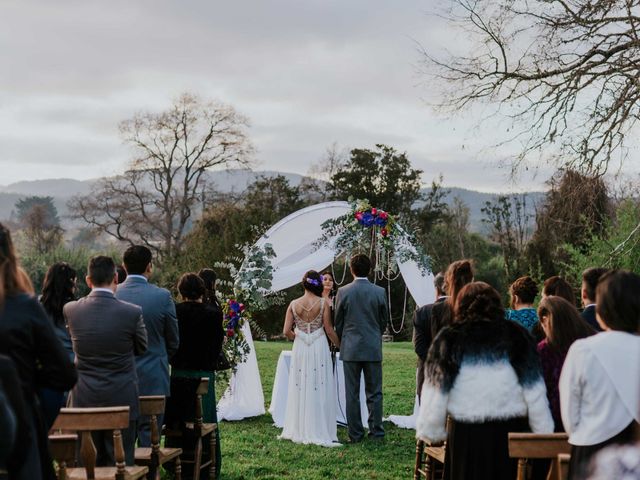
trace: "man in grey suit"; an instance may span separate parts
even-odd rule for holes
[[[116,298],[137,305],[141,307],[148,337],[148,348],[145,354],[135,359],[139,383],[140,395],[170,395],[169,359],[177,351],[179,344],[179,336],[175,305],[169,291],[155,286],[148,281],[152,273],[152,253],[146,246],[131,246],[124,252],[123,261],[127,276],[125,281],[117,287]],[[145,416],[138,419],[138,439],[141,447],[150,447],[150,419]],[[158,424],[163,425],[163,416],[158,416]]]
[[[78,380],[70,395],[70,403],[72,407],[130,406],[130,427],[122,433],[127,465],[133,465],[136,425],[139,412],[139,391],[134,356],[143,353],[147,347],[147,336],[140,307],[117,300],[114,295],[117,283],[116,265],[110,257],[96,256],[89,261],[87,283],[92,290],[89,295],[77,301],[68,302],[62,310],[69,329],[76,360]],[[111,432],[93,433],[98,465],[114,465],[114,456]]]
[[[360,442],[364,436],[364,430],[361,419],[359,398],[361,373],[364,374],[368,411],[369,437],[384,438],[384,430],[382,424],[382,337],[388,318],[388,308],[384,289],[369,282],[367,277],[371,268],[371,262],[366,255],[359,254],[352,257],[350,261],[351,272],[354,278],[353,282],[338,290],[335,317],[336,331],[341,340],[340,355],[344,365],[347,421],[350,442]]]

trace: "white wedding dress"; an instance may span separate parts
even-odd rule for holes
[[[291,309],[293,314],[296,334],[293,346],[289,380],[286,414],[282,433],[279,438],[291,440],[296,443],[313,444],[324,446],[341,446],[337,441],[336,404],[335,384],[329,347],[323,326],[324,298],[319,300],[319,311],[311,320],[305,319],[311,312],[306,310],[296,301],[292,302]]]
[[[217,405],[218,420],[234,421],[262,415],[265,413],[263,392],[256,354],[249,324],[245,322],[241,328],[250,349],[246,358],[242,363],[238,364],[236,370],[232,375],[227,389],[221,398]]]

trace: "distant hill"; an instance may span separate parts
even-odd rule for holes
[[[15,204],[20,198],[33,195],[54,197],[54,202],[64,223],[69,220],[64,218],[68,214],[67,203],[71,197],[89,193],[96,179],[83,181],[63,178],[32,181],[23,181],[0,187],[0,221],[9,219]],[[209,181],[213,183],[216,190],[222,193],[240,193],[259,177],[273,177],[281,174],[288,179],[291,185],[298,186],[305,177],[299,174],[270,171],[227,170],[209,172]],[[485,206],[485,202],[495,200],[499,194],[479,192],[467,189],[455,187],[448,187],[449,192],[446,198],[447,203],[452,204],[454,198],[459,197],[470,209],[470,228],[475,231],[483,231],[481,208]],[[534,204],[539,202],[544,196],[544,192],[528,192],[531,201],[528,205],[529,214],[534,212]]]

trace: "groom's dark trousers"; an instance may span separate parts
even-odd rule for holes
[[[369,434],[378,437],[384,436],[384,430],[382,426],[383,403],[382,388],[382,362],[368,362],[346,361],[344,365],[346,400],[346,412],[349,437],[354,440],[358,440],[364,436],[364,430],[361,419],[360,401],[359,397],[361,373],[364,373],[367,404],[369,414],[368,418]]]
[[[356,278],[351,284],[339,289],[336,301],[336,313],[335,317],[336,331],[341,340],[340,357],[343,362],[345,378],[346,410],[349,436],[352,441],[359,441],[365,436],[361,417],[359,396],[361,374],[364,374],[368,410],[369,435],[377,437],[385,436],[382,424],[382,336],[388,317],[388,309],[386,301],[386,293],[384,289],[371,283],[365,278]]]

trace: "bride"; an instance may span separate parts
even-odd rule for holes
[[[333,371],[327,336],[334,345],[339,346],[339,340],[331,324],[331,314],[329,306],[323,297],[323,278],[317,271],[308,271],[303,278],[304,295],[292,301],[287,310],[283,332],[289,339],[294,341],[290,370],[286,414],[283,431],[279,438],[291,440],[296,443],[313,444],[324,446],[337,446],[336,405],[336,395]]]

